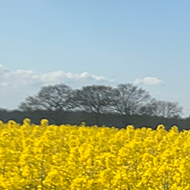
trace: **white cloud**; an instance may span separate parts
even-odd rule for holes
[[[155,77],[146,77],[141,79],[139,78],[135,79],[133,83],[135,85],[141,85],[139,84],[148,85],[158,85],[162,83],[162,80],[159,79]]]
[[[21,70],[11,71],[7,69],[2,65],[0,63],[0,93],[1,95],[0,108],[6,108],[10,109],[15,108],[23,101],[24,101],[26,97],[37,94],[42,86],[49,85],[58,84],[63,83],[72,87],[73,88],[79,88],[83,86],[95,84],[101,84],[114,86],[117,82],[113,80],[108,79],[102,76],[91,74],[87,72],[77,73],[65,72],[60,70],[47,73],[38,74],[30,70]],[[148,85],[157,85],[163,82],[155,77],[146,77],[142,79],[135,79],[134,84],[137,85],[141,84]]]
[[[75,73],[60,71],[55,71],[47,73],[37,74],[30,70],[21,70],[11,71],[7,69],[2,65],[0,63],[0,93],[1,95],[0,108],[6,108],[10,109],[15,108],[20,104],[20,102],[24,101],[26,97],[36,94],[40,89],[43,86],[63,83],[72,87],[73,88],[79,88],[82,86],[94,84],[106,84],[104,85],[110,84],[110,85],[114,82],[111,80],[107,79],[102,76],[94,75],[86,72],[80,73]]]
[[[86,72],[80,73],[81,74],[76,73],[72,73],[70,72],[66,73],[63,71],[55,71],[47,73],[41,74],[37,74],[30,70],[22,70],[10,71],[6,69],[1,65],[0,66],[0,86],[4,86],[4,87],[8,86],[10,88],[16,88],[29,87],[30,85],[34,86],[54,84],[63,83],[69,83],[72,87],[72,84],[80,86],[83,83],[94,83],[105,82],[109,82],[111,81],[107,79],[102,76],[93,75]]]

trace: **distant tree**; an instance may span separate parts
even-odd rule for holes
[[[113,95],[113,88],[109,86],[99,85],[93,85],[89,86],[85,86],[81,88],[83,89],[76,90],[74,93],[73,100],[72,102],[74,106],[75,105],[76,108],[80,108],[80,110],[83,110],[91,113],[95,113],[96,115],[96,121],[98,125],[99,123],[99,114],[109,112]]]
[[[151,116],[155,116],[169,118],[180,117],[183,111],[183,109],[177,102],[165,101],[160,101],[153,99],[151,99],[153,100],[141,109],[141,113],[146,114]]]
[[[51,85],[43,87],[41,89],[38,94],[34,96],[30,96],[26,98],[25,102],[22,102],[19,106],[19,110],[24,111],[33,111],[42,110],[51,112],[55,112],[54,113],[52,116],[53,120],[56,120],[56,122],[61,119],[62,116],[63,118],[63,113],[71,108],[72,104],[71,106],[70,100],[72,95],[73,90],[68,86],[64,84],[60,84],[56,85]]]
[[[24,111],[43,110],[51,111],[62,110],[68,110],[71,105],[69,104],[70,96],[71,98],[72,89],[66,85],[64,84],[61,84],[57,85],[51,85],[43,87],[41,89],[38,94],[34,96],[30,96],[26,98],[25,102],[23,102],[19,105],[19,109]]]
[[[140,114],[141,107],[143,107],[151,98],[148,92],[147,91],[137,87],[132,84],[128,83],[126,84],[119,84],[115,90],[116,94],[112,100],[113,111],[119,114],[122,119],[122,123],[125,125],[127,121],[127,116],[131,115]]]
[[[64,121],[65,112],[70,110],[75,111],[83,111],[91,113],[91,117],[95,118],[95,123],[99,125],[104,123],[102,119],[100,123],[100,115],[107,113],[111,114],[113,113],[118,115],[121,120],[122,126],[128,124],[131,115],[145,115],[162,117],[169,118],[178,118],[182,112],[182,107],[175,102],[159,101],[152,99],[148,92],[132,84],[128,83],[126,84],[120,84],[115,88],[109,86],[99,85],[84,86],[81,89],[73,90],[68,86],[64,84],[52,85],[46,86],[41,88],[37,95],[27,97],[26,100],[19,105],[19,110],[27,112],[27,111],[41,114],[42,112],[46,114],[53,122],[57,124]],[[82,121],[85,118],[81,118]]]

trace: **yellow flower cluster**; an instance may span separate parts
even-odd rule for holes
[[[126,129],[109,128],[105,126],[100,127],[94,126],[85,126],[84,123],[79,126],[69,125],[49,125],[47,120],[43,119],[40,125],[31,124],[30,119],[25,119],[22,125],[11,120],[7,123],[0,122],[0,190],[190,190],[190,131],[186,130],[179,132],[176,126],[172,127],[170,131],[166,131],[163,125],[159,125],[155,131],[149,128],[134,129],[134,126],[127,126]]]

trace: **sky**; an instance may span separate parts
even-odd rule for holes
[[[24,101],[26,97],[34,95],[38,93],[42,86],[63,83],[75,88],[81,88],[82,86],[94,84],[115,86],[122,83],[132,83],[148,91],[152,97],[161,100],[178,102],[184,109],[184,116],[190,116],[190,89],[188,85],[190,78],[190,24],[189,20],[190,16],[190,1],[162,0],[121,0],[117,1],[113,0],[72,0],[68,1],[62,0],[0,0],[0,108],[11,109],[17,109],[19,104]]]

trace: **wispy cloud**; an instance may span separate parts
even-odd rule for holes
[[[76,73],[66,72],[60,70],[47,73],[38,74],[33,71],[29,70],[17,70],[13,71],[9,70],[2,65],[0,63],[0,92],[1,96],[0,103],[0,108],[15,109],[21,102],[25,100],[25,98],[29,96],[34,95],[38,92],[42,86],[57,84],[63,83],[75,89],[75,88],[79,88],[83,86],[94,84],[100,84],[111,85],[115,82],[102,76],[91,74],[87,72],[80,73]]]
[[[162,80],[159,79],[155,77],[145,77],[143,78],[138,78],[134,80],[133,84],[136,85],[141,85],[139,84],[148,85],[158,85],[162,83]]]
[[[60,70],[47,73],[38,74],[31,70],[18,70],[12,71],[6,68],[0,64],[0,91],[1,97],[0,108],[4,107],[10,109],[15,108],[30,95],[33,95],[39,92],[40,88],[43,86],[63,83],[72,87],[73,88],[79,88],[83,86],[94,84],[101,84],[115,86],[117,83],[117,81],[111,80],[99,75],[91,74],[87,72],[77,73],[65,72]],[[157,85],[162,83],[162,81],[155,77],[146,77],[141,79],[139,78],[135,79],[134,82],[135,85]]]
[[[63,83],[72,87],[73,88],[79,88],[82,86],[94,84],[100,84],[111,85],[115,82],[102,76],[91,74],[87,72],[79,73],[75,73],[60,71],[62,70],[39,74],[34,72],[31,70],[18,70],[12,71],[7,69],[2,65],[0,63],[0,93],[1,95],[0,108],[6,108],[10,109],[15,108],[20,104],[20,102],[24,101],[27,96],[36,94],[40,89],[43,86]]]
[[[19,88],[33,86],[39,86],[52,84],[65,83],[72,86],[77,87],[83,84],[89,84],[94,83],[92,84],[103,83],[107,83],[111,82],[111,80],[104,78],[106,77],[91,74],[86,72],[80,73],[75,73],[60,71],[62,70],[50,72],[49,73],[37,74],[30,70],[20,70],[12,71],[8,70],[1,65],[0,66],[0,87]]]

